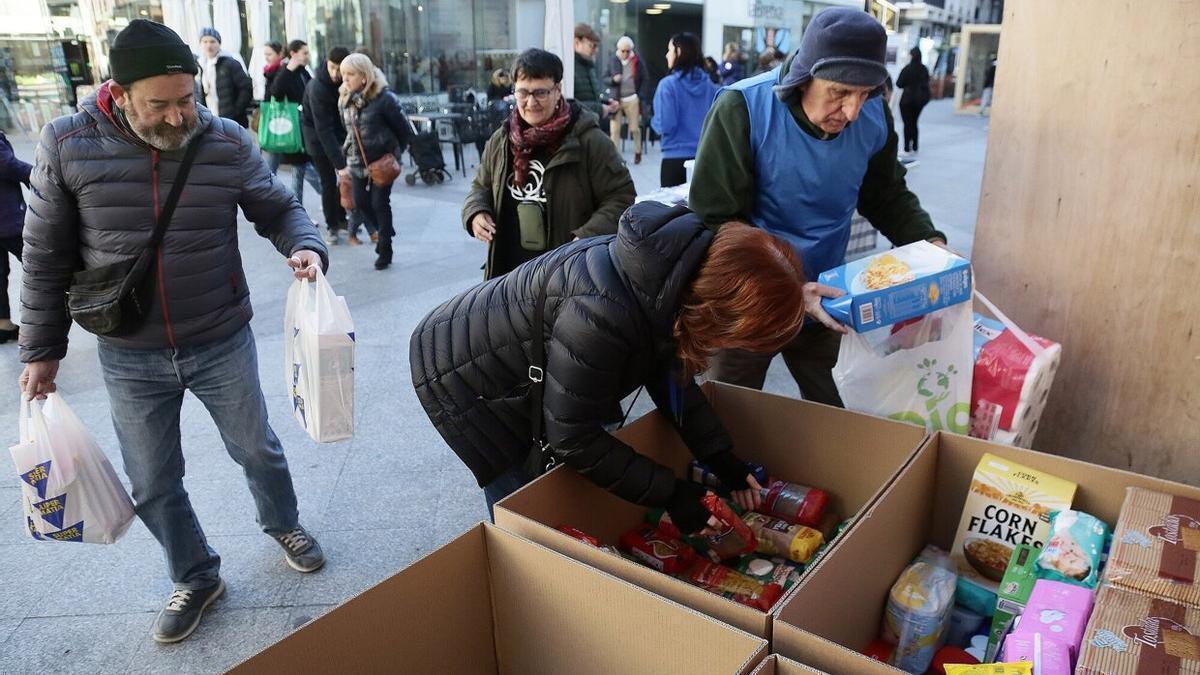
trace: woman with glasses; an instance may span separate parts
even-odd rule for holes
[[[484,278],[498,277],[547,251],[576,239],[616,233],[619,216],[635,201],[634,183],[615,147],[600,128],[597,116],[562,96],[563,63],[556,55],[537,48],[520,53],[512,69],[517,112],[490,137],[462,212],[464,227],[473,237],[489,245]]]

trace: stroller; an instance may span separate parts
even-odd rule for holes
[[[413,135],[409,149],[410,156],[416,165],[416,170],[404,177],[407,185],[412,186],[416,184],[418,177],[427,185],[442,183],[451,176],[445,167],[439,136],[436,129]]]

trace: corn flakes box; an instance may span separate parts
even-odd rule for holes
[[[820,283],[845,291],[842,297],[824,299],[821,304],[831,316],[860,333],[915,318],[969,300],[972,295],[972,274],[969,260],[928,242],[922,241],[906,245],[887,252],[857,260],[821,273],[818,279]]]
[[[1076,489],[1076,484],[989,453],[981,458],[972,479],[951,554],[961,577],[992,592],[997,592],[1016,547],[1026,545],[1040,550],[1051,535],[1051,514],[1070,508]]]

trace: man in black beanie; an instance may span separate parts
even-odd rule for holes
[[[833,7],[816,14],[803,36],[799,48],[780,67],[723,89],[707,116],[698,149],[689,198],[690,207],[714,228],[733,220],[756,225],[791,243],[802,260],[807,280],[843,263],[848,246],[851,219],[856,209],[896,246],[922,240],[945,244],[945,235],[937,231],[904,180],[906,170],[899,164],[891,114],[879,95],[888,74],[885,68],[886,32],[866,11]],[[820,299],[837,295],[836,290],[811,281],[805,285],[805,306],[809,318],[798,337],[781,352],[805,399],[838,406],[842,403],[831,375],[845,328],[822,309]],[[728,350],[714,357],[709,378],[760,389],[774,355]]]
[[[232,458],[242,467],[257,507],[259,525],[284,548],[286,564],[304,573],[318,569],[325,562],[320,546],[298,522],[297,500],[283,449],[270,426],[259,380],[248,289],[238,249],[238,207],[286,259],[297,278],[315,278],[316,268],[327,266],[327,252],[315,227],[290,190],[273,178],[246,129],[195,104],[193,78],[198,69],[189,48],[171,29],[138,18],[114,38],[110,52],[112,78],[82,102],[78,113],[56,119],[42,128],[24,231],[23,324],[19,339],[21,359],[27,364],[19,382],[26,398],[42,398],[55,390],[55,379],[66,352],[71,321],[65,302],[74,274],[129,261],[148,251],[157,219],[171,212],[149,271],[136,280],[145,301],[141,317],[124,320],[117,333],[100,335],[97,348],[114,424],[138,516],[162,546],[175,589],[155,621],[152,636],[158,642],[176,642],[192,634],[208,606],[223,593],[219,557],[208,544],[183,485],[184,468],[179,414],[185,391],[191,391],[209,411]],[[54,538],[50,522],[38,523],[42,535]],[[71,519],[77,530],[85,530],[88,521]],[[187,189],[173,190],[182,179]]]

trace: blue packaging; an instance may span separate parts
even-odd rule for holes
[[[848,263],[820,274],[819,282],[846,292],[842,297],[822,299],[822,307],[834,318],[861,333],[921,316],[969,300],[973,293],[970,261],[928,242],[921,241]]]

